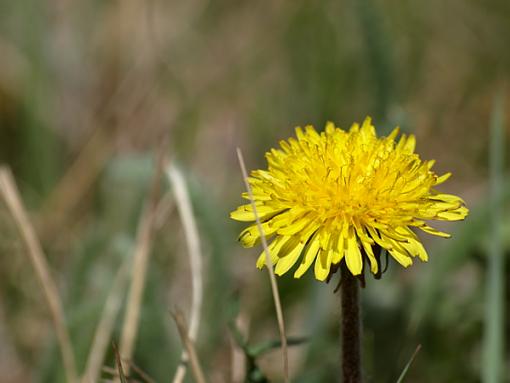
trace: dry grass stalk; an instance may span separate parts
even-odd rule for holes
[[[196,383],[207,383],[202,369],[199,362],[198,357],[195,350],[194,344],[188,336],[188,331],[185,319],[181,311],[177,310],[172,315],[176,323],[181,340],[181,341],[187,352],[189,360],[192,373]]]
[[[282,308],[278,288],[270,253],[268,247],[267,240],[265,236],[255,204],[252,190],[248,180],[248,175],[241,151],[238,147],[237,150],[237,154],[241,169],[246,189],[248,193],[260,235],[263,248],[266,255],[266,266],[270,278],[272,294],[273,296],[282,347],[283,369],[284,381],[289,383],[288,351],[285,327]]]
[[[116,368],[117,368],[117,372],[121,383],[127,383],[127,381],[126,376],[124,372],[120,355],[115,343],[111,343],[114,351]]]
[[[126,259],[117,273],[111,289],[106,300],[101,317],[96,329],[92,345],[90,349],[86,365],[85,371],[82,378],[82,383],[92,383],[98,381],[106,352],[109,345],[112,332],[114,328],[116,318],[121,307],[127,280],[127,274],[130,261]]]
[[[145,206],[139,223],[136,242],[133,259],[131,281],[126,310],[120,341],[120,354],[124,360],[131,360],[134,351],[134,347],[138,330],[140,312],[149,258],[151,249],[154,230],[154,224],[158,203],[160,183],[163,171],[163,167],[165,162],[166,140],[164,140],[159,151],[157,167],[151,185]],[[126,367],[126,373],[129,373],[129,363]]]
[[[8,168],[0,167],[0,190],[10,211],[19,229],[28,250],[29,257],[43,290],[44,295],[51,314],[63,360],[63,364],[67,381],[71,383],[77,382],[78,377],[76,366],[74,353],[67,328],[62,303],[59,296],[57,286],[51,276],[50,270],[41,246],[33,226],[29,218],[20,196],[11,172]]]
[[[172,214],[175,207],[175,203],[173,193],[169,190],[161,199],[156,209],[157,213],[155,220],[155,229],[160,230],[164,225],[171,214]]]
[[[172,165],[167,168],[167,176],[172,185],[173,190],[178,210],[184,230],[189,256],[192,284],[192,298],[189,331],[187,335],[192,342],[196,341],[199,329],[203,296],[203,284],[202,257],[200,249],[200,241],[196,224],[194,219],[192,207],[185,180],[182,174],[175,166]],[[186,372],[186,362],[188,358],[186,351],[183,351],[181,358],[182,363],[178,367],[173,380],[174,383],[181,383],[184,379]]]

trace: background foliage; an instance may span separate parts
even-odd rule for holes
[[[452,171],[455,175],[441,190],[462,195],[472,211],[466,222],[444,225],[455,234],[450,240],[424,238],[431,258],[429,264],[417,264],[405,271],[392,262],[382,281],[369,280],[363,295],[365,334],[365,369],[368,382],[395,382],[418,343],[423,346],[407,377],[410,382],[480,382],[484,337],[483,322],[495,306],[487,304],[488,261],[495,227],[500,227],[504,254],[510,254],[508,159],[495,172],[489,173],[489,151],[499,150],[504,156],[504,145],[490,146],[490,120],[498,93],[503,115],[509,105],[507,80],[510,73],[510,3],[504,0],[406,1],[286,1],[260,2],[221,0],[161,1],[112,0],[108,1],[21,0],[0,2],[0,161],[11,166],[38,231],[63,297],[79,365],[82,369],[104,301],[120,263],[132,253],[141,208],[154,167],[155,151],[163,135],[169,134],[169,154],[187,175],[205,256],[205,304],[197,348],[210,382],[230,381],[233,340],[228,325],[236,318],[249,332],[249,341],[253,346],[278,337],[267,275],[254,269],[256,250],[242,250],[235,240],[241,226],[227,217],[239,202],[243,187],[235,154],[237,145],[243,149],[249,169],[264,166],[263,152],[293,133],[293,126],[311,123],[321,129],[329,119],[344,127],[371,114],[381,134],[396,125],[416,134],[421,157],[438,159],[437,172]],[[0,210],[0,374],[3,382],[63,382],[60,358],[45,303],[18,233],[2,201]],[[174,208],[160,229],[154,241],[134,361],[158,382],[168,381],[177,367],[181,345],[168,312],[175,304],[188,311],[190,296],[189,269],[181,226]],[[285,315],[291,336],[308,336],[308,342],[290,349],[293,382],[334,382],[338,374],[338,295],[333,294],[334,284],[322,285],[309,275],[298,281],[286,276],[279,279]],[[274,350],[257,357],[258,366],[273,381],[281,380],[279,355]],[[506,310],[506,333],[510,335],[510,269],[503,268],[506,298],[496,300],[496,308]],[[488,178],[501,177],[501,200],[493,201]],[[504,382],[510,382],[510,358],[504,355]],[[491,226],[491,210],[503,212],[501,222]],[[504,121],[499,123],[508,138],[509,128]],[[120,315],[114,339],[118,338],[122,322]],[[112,354],[104,364],[113,365]]]

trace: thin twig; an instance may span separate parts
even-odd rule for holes
[[[139,375],[141,380],[130,377],[126,377],[127,383],[155,383],[155,380],[149,376],[135,364],[129,361],[123,360],[122,363],[130,364],[132,369]],[[115,379],[103,379],[100,381],[104,382],[113,383],[115,380],[120,378],[119,374],[118,369],[107,366],[103,366],[101,370],[104,373],[109,375]]]
[[[34,230],[20,196],[11,172],[8,168],[0,167],[0,188],[1,192],[22,236],[28,250],[29,258],[34,268],[40,283],[51,314],[62,356],[67,381],[71,383],[77,382],[77,373],[74,353],[67,328],[64,313],[63,306],[59,296],[56,284],[52,278],[49,268],[40,243]]]
[[[196,383],[206,383],[205,376],[199,362],[198,357],[195,350],[194,344],[188,336],[188,331],[184,317],[181,311],[176,309],[174,313],[171,313],[176,323],[181,340],[181,341],[187,352],[189,358],[191,370]]]
[[[175,198],[178,210],[184,230],[189,256],[192,284],[192,298],[190,320],[188,336],[192,342],[196,342],[200,323],[203,294],[202,256],[200,250],[200,241],[197,228],[193,214],[192,206],[184,178],[179,170],[171,164],[166,171],[167,176],[172,185]],[[173,381],[175,383],[181,383],[184,379],[186,372],[186,362],[188,357],[184,349],[181,358],[181,362],[176,371]]]
[[[121,383],[127,383],[127,381],[126,376],[124,372],[120,355],[118,350],[117,347],[113,341],[112,346],[114,351],[116,368],[117,368],[118,375],[120,379]]]
[[[120,353],[123,359],[131,360],[134,351],[134,347],[138,330],[140,312],[149,258],[151,250],[154,228],[154,221],[158,202],[160,183],[165,160],[166,140],[164,140],[158,155],[158,161],[156,169],[138,228],[137,239],[134,252],[132,267],[132,281],[130,287],[125,315],[120,342]],[[126,367],[126,373],[129,373],[129,364]]]
[[[285,325],[283,315],[278,288],[273,265],[267,242],[256,207],[251,187],[248,181],[248,175],[240,148],[237,148],[237,154],[241,169],[245,186],[247,190],[255,217],[257,225],[261,238],[262,245],[266,256],[266,267],[268,271],[271,283],[271,286],[279,329],[282,348],[283,367],[284,379],[285,382],[289,382],[289,374],[287,342],[286,336]]]
[[[154,379],[149,376],[148,374],[132,361],[124,361],[124,362],[129,364],[133,370],[133,371],[137,373],[144,383],[156,383]]]
[[[130,262],[130,258],[126,258],[116,275],[113,284],[106,300],[100,320],[97,326],[91,348],[89,353],[85,370],[82,379],[82,383],[91,383],[96,382],[100,374],[104,359],[115,323],[115,320],[121,307],[128,275],[127,273]]]

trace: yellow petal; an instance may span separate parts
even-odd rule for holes
[[[305,245],[304,243],[298,242],[296,246],[284,256],[279,258],[274,272],[278,275],[282,275],[288,271],[297,261]]]
[[[321,246],[321,247],[323,250],[327,250],[329,247],[329,243],[331,235],[331,232],[326,230],[323,230],[319,232],[319,239]]]
[[[365,241],[361,241],[364,250],[369,260],[371,266],[371,270],[375,275],[378,271],[378,264],[377,262],[371,245]]]
[[[418,237],[415,232],[408,227],[406,226],[399,226],[394,229],[395,232],[405,236],[406,239],[413,239],[418,240]]]
[[[377,233],[371,226],[367,226],[367,229],[372,239],[380,246],[388,250],[392,247],[391,243],[382,239]]]
[[[387,139],[390,140],[394,140],[399,133],[400,131],[400,127],[396,127],[390,134],[391,135],[388,135]]]
[[[345,252],[340,252],[336,250],[332,250],[331,248],[332,253],[333,251],[331,263],[336,265],[340,263],[343,258],[345,254]]]
[[[331,262],[331,258],[330,256],[331,252],[327,250],[320,249],[315,261],[315,267],[314,269],[316,278],[320,281],[324,281],[327,277],[329,275]]]
[[[410,134],[407,139],[403,149],[408,153],[414,153],[415,148],[416,146],[416,139],[414,135],[412,134]]]
[[[428,255],[425,249],[422,244],[418,241],[412,239],[408,243],[404,243],[400,244],[408,251],[408,253],[415,257],[418,256],[420,260],[424,261],[424,262],[428,261]]]
[[[468,212],[468,209],[464,207],[459,207],[458,209],[450,211],[446,211],[438,213],[436,217],[439,219],[444,220],[454,221],[463,219],[467,216]]]
[[[307,136],[307,139],[311,141],[312,143],[316,143],[320,141],[320,136],[317,132],[313,126],[309,125],[308,124],[305,128],[305,132]]]
[[[348,224],[344,223],[342,228],[338,234],[338,236],[333,247],[334,252],[334,256],[332,260],[332,264],[339,264],[344,257],[347,251],[347,244],[348,228]]]
[[[308,226],[299,233],[301,241],[302,241],[306,243],[311,236],[319,229],[320,225],[319,223],[315,222],[310,222]]]
[[[379,232],[385,236],[397,241],[407,241],[410,235],[408,233],[400,232],[400,233],[395,230],[397,228],[390,228],[386,230],[379,230]]]
[[[325,132],[328,135],[333,135],[335,131],[335,126],[333,122],[329,121],[326,123]]]
[[[351,125],[349,132],[351,133],[355,133],[359,132],[360,128],[358,123],[355,123]]]
[[[375,137],[376,133],[375,128],[372,124],[372,120],[371,117],[366,117],[361,127],[361,131],[365,137],[366,136]]]
[[[434,185],[438,185],[443,183],[449,179],[453,173],[449,172],[441,176],[437,177],[436,181],[435,181]]]
[[[341,231],[340,233],[335,233],[330,241],[330,245],[328,249],[332,251],[332,258],[331,260],[332,264],[336,264],[340,263],[341,259],[342,259],[344,254],[343,243],[344,240],[342,236],[342,235]]]
[[[313,262],[315,260],[320,247],[320,243],[318,239],[316,233],[311,239],[307,246],[305,250],[304,256],[301,263],[296,271],[294,275],[295,278],[300,278],[309,268]]]
[[[439,194],[434,194],[429,196],[428,199],[434,201],[440,201],[452,204],[465,204],[464,200],[458,196],[450,194],[438,193]]]
[[[297,218],[291,223],[278,229],[277,233],[280,235],[293,235],[303,230],[310,222],[310,221],[306,216],[302,216]]]
[[[378,270],[378,265],[373,252],[372,245],[374,242],[365,232],[364,228],[355,220],[353,222],[355,230],[360,242],[369,260],[371,267],[371,271],[375,274]]]
[[[284,237],[278,236],[268,247],[269,253],[270,253],[272,264],[276,264],[280,250],[285,243],[290,240],[291,237],[287,236],[282,236]],[[264,249],[259,256],[256,264],[257,268],[261,269],[266,263],[266,259],[267,255]]]
[[[239,236],[238,240],[240,241],[242,246],[247,248],[252,247],[259,243],[260,239],[260,233],[257,223],[243,230]],[[261,225],[263,231],[266,238],[270,238],[274,234],[276,230],[274,227],[270,226],[270,222],[266,222]]]
[[[387,239],[393,247],[391,249],[387,249],[394,259],[406,268],[412,264],[412,259],[409,255],[406,249],[401,246],[403,245],[396,241],[390,240],[392,239]]]
[[[353,220],[353,224],[357,235],[360,239],[361,240],[370,244],[374,244],[374,240],[369,237],[365,231],[364,227],[356,220]]]
[[[426,161],[425,163],[427,167],[429,170],[432,169],[433,165],[434,166],[436,162],[436,160],[428,160],[430,161]]]
[[[411,134],[412,135],[406,136],[408,135],[403,134],[400,139],[396,147],[396,150],[399,150],[410,154],[414,153],[416,142],[415,136]]]
[[[239,221],[248,222],[255,221],[256,219],[253,209],[251,204],[247,204],[245,205],[239,206],[236,210],[230,213],[230,217],[235,220]],[[272,215],[274,215],[283,210],[284,209],[275,209],[274,207],[263,205],[257,205],[256,209],[260,220],[263,221]]]
[[[351,227],[347,239],[347,246],[346,263],[348,268],[353,275],[357,275],[361,274],[363,264],[362,255],[360,250],[358,244],[357,238]]]
[[[450,238],[451,236],[451,234],[440,231],[432,227],[425,224],[420,226],[419,225],[419,229],[429,234],[445,238]]]
[[[394,249],[388,250],[394,259],[404,267],[408,267],[412,264],[412,260],[406,253],[396,249],[397,248],[392,248]]]

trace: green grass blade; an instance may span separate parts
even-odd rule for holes
[[[486,290],[485,325],[482,373],[482,382],[487,383],[496,383],[501,381],[502,377],[504,346],[504,323],[503,319],[504,305],[504,257],[501,232],[503,207],[502,202],[504,159],[504,111],[503,93],[499,92],[495,99],[491,118],[489,162],[490,172],[490,225],[491,229],[488,253],[488,265]]]
[[[397,383],[402,383],[406,375],[409,368],[413,362],[421,348],[421,344],[419,344],[412,355],[408,362],[404,368],[397,381]]]

